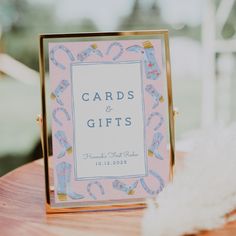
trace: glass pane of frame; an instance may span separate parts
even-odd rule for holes
[[[168,31],[140,31],[136,32],[120,32],[73,34],[40,35],[40,62],[43,126],[42,130],[45,167],[46,194],[47,208],[48,212],[126,208],[143,207],[146,199],[155,197],[171,179],[174,160],[174,128],[168,38]]]

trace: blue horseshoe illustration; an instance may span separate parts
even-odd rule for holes
[[[157,131],[162,125],[164,121],[164,119],[162,115],[158,112],[152,112],[149,116],[147,122],[147,126],[149,126],[151,122],[151,121],[153,118],[154,117],[159,117],[160,120],[158,124],[155,126],[154,131]]]
[[[94,185],[96,185],[99,189],[101,194],[104,195],[105,193],[104,189],[100,182],[96,181],[94,181],[90,182],[87,186],[87,191],[90,197],[94,199],[95,200],[97,200],[97,196],[91,191],[91,187]]]
[[[69,49],[62,45],[58,45],[60,46],[56,46],[50,51],[49,56],[49,57],[53,64],[60,68],[60,69],[65,70],[66,67],[64,67],[66,66],[56,60],[55,55],[56,51],[61,50],[66,53],[68,57],[71,60],[69,61],[74,61],[75,59],[73,55]]]
[[[142,186],[145,191],[146,192],[151,195],[156,195],[160,193],[164,187],[165,184],[164,181],[160,175],[156,172],[152,170],[151,171],[150,169],[149,174],[152,176],[156,179],[157,179],[159,183],[159,187],[155,190],[150,189],[150,188],[146,183],[143,177],[142,179],[141,177],[140,182]]]
[[[53,115],[52,115],[54,120],[55,120],[56,123],[61,126],[63,125],[61,121],[56,117],[56,115],[58,111],[62,111],[65,115],[68,122],[70,119],[71,119],[69,114],[66,109],[62,107],[59,107],[53,110]]]
[[[112,48],[114,47],[118,47],[119,49],[118,53],[112,58],[113,60],[114,61],[121,57],[122,53],[123,55],[124,49],[121,43],[117,42],[114,42],[110,44],[106,52],[106,55],[109,55],[111,51]]]

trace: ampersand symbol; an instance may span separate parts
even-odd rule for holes
[[[107,106],[106,108],[106,112],[111,112],[112,111],[112,107],[111,106]]]

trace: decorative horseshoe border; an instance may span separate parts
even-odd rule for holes
[[[101,183],[97,181],[92,181],[94,182],[90,182],[87,186],[87,191],[90,197],[94,199],[95,200],[97,200],[97,198],[95,194],[91,191],[91,187],[94,185],[97,185],[99,189],[101,194],[104,195],[105,193],[104,189]]]
[[[151,122],[152,119],[157,116],[157,117],[161,118],[160,119],[159,123],[155,126],[154,131],[157,131],[162,125],[164,121],[164,117],[158,112],[152,112],[149,116],[147,120],[147,126],[149,126]]]
[[[109,55],[112,48],[114,47],[118,47],[120,49],[118,53],[112,58],[114,62],[115,61],[119,58],[120,58],[123,53],[124,53],[124,49],[121,43],[117,42],[114,42],[110,44],[106,52],[106,55]]]
[[[53,64],[63,70],[67,69],[66,68],[64,64],[63,66],[63,64],[58,62],[56,59],[55,55],[56,51],[61,50],[66,53],[68,57],[70,60],[71,61],[75,61],[75,59],[71,51],[63,45],[58,45],[60,46],[56,46],[50,51],[49,56],[49,57]]]
[[[64,113],[67,120],[67,121],[71,120],[70,116],[66,109],[62,107],[59,107],[53,110],[53,114],[52,115],[54,120],[59,126],[63,126],[63,123],[58,119],[56,115],[58,111],[62,111]]]
[[[158,189],[156,190],[151,190],[147,184],[146,183],[143,177],[142,179],[141,177],[140,182],[142,186],[145,191],[146,192],[151,195],[156,195],[160,193],[164,187],[165,183],[164,185],[164,181],[158,173],[152,170],[149,170],[149,174],[155,178],[156,179],[157,179],[160,185]]]

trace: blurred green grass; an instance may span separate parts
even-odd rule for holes
[[[0,156],[3,156],[5,154],[16,154],[20,155],[28,152],[30,148],[28,147],[33,147],[36,143],[38,139],[39,135],[39,129],[36,124],[35,118],[40,112],[40,93],[39,86],[34,86],[21,83],[14,80],[10,78],[0,80],[0,108],[1,112],[0,119],[1,126],[0,127]]]
[[[177,107],[179,111],[179,115],[176,119],[176,139],[180,139],[183,134],[191,130],[198,129],[200,129],[201,123],[201,80],[190,79],[187,78],[185,79],[176,80],[174,78],[172,82],[173,83],[172,88],[173,86],[173,100],[174,106],[176,106]]]

